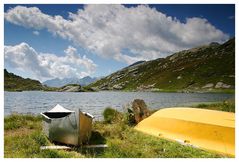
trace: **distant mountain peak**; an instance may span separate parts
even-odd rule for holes
[[[89,76],[85,76],[87,77],[80,78],[80,79],[75,77],[69,78],[71,77],[67,78],[61,78],[63,79],[55,78],[56,79],[47,80],[44,82],[42,83],[50,87],[61,87],[68,84],[80,84],[81,86],[85,86],[91,83],[92,83],[97,80],[97,78],[93,78]]]

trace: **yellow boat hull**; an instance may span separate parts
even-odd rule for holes
[[[176,141],[186,145],[192,145],[192,146],[214,151],[232,156],[235,156],[235,114],[233,113],[211,110],[200,109],[194,108],[183,108],[167,108],[159,110],[149,117],[140,122],[135,128],[137,130],[151,135]]]

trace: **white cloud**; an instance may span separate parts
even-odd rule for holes
[[[33,34],[37,36],[41,34],[40,33],[39,31],[33,31]]]
[[[4,54],[5,64],[11,67],[21,70],[31,72],[36,79],[43,80],[53,78],[79,77],[79,78],[90,75],[95,72],[96,64],[92,60],[88,59],[85,55],[82,57],[78,54],[76,49],[70,46],[64,51],[66,56],[57,56],[56,54],[40,53],[36,51],[26,43],[22,43],[14,46],[4,46]]]
[[[160,57],[164,57],[177,51],[213,42],[219,42],[221,43],[229,39],[229,36],[218,29],[204,18],[199,18],[195,17],[186,19],[186,22],[182,22],[175,18],[166,15],[153,8],[144,5],[128,8],[122,5],[85,5],[83,9],[79,9],[77,13],[69,13],[69,18],[65,19],[60,15],[53,16],[42,13],[37,7],[30,7],[18,6],[9,10],[5,14],[5,20],[17,25],[23,26],[27,28],[32,28],[36,30],[46,29],[51,33],[73,42],[77,45],[90,50],[102,57],[111,58],[119,61],[123,61],[129,64],[136,61],[145,59],[148,60]]]

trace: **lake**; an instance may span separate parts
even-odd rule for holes
[[[85,92],[81,93],[69,92],[48,92],[34,91],[12,92],[6,92],[5,90],[4,95],[4,116],[14,113],[14,112],[26,114],[29,113],[38,114],[41,112],[46,111],[52,108],[57,104],[59,104],[68,109],[74,110],[79,108],[83,111],[88,112],[95,116],[97,119],[101,119],[103,110],[109,106],[115,108],[120,111],[124,111],[124,106],[131,102],[135,99],[143,99],[146,103],[150,109],[157,109],[166,107],[179,106],[187,106],[201,103],[210,102],[216,102],[225,100],[230,98],[234,98],[234,94],[205,93],[173,93],[139,92],[111,92],[107,91],[97,92]]]

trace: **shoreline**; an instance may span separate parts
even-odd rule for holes
[[[86,91],[75,92],[73,93],[78,93],[93,92],[91,93],[100,92],[144,92],[161,93],[196,93],[200,94],[201,93],[205,94],[210,93],[214,94],[214,93],[218,94],[216,93],[222,94],[220,93],[225,94],[235,94],[235,89],[229,89],[225,90],[219,90],[203,91],[193,91],[177,90],[165,90],[153,91],[149,91],[145,90],[145,91],[140,90],[142,91],[130,90],[107,90],[91,91]],[[43,90],[20,90],[22,91],[16,90],[4,90],[4,92],[24,92],[28,91],[27,92],[31,91],[38,92],[70,92],[68,91],[53,91],[49,90],[51,91]]]
[[[27,158],[32,157],[49,158],[55,157],[60,158],[64,157],[71,158],[144,158],[174,158],[178,157],[183,158],[187,157],[192,158],[230,158],[230,156],[221,154],[215,152],[183,145],[177,142],[152,136],[135,130],[133,126],[128,125],[125,121],[118,118],[107,124],[105,121],[94,121],[93,123],[92,136],[89,144],[106,144],[109,146],[105,149],[97,150],[86,150],[81,147],[71,147],[71,151],[61,150],[40,150],[40,146],[56,145],[48,140],[42,131],[42,119],[40,115],[22,115],[16,114],[4,117],[4,157],[8,158],[16,157]],[[205,105],[201,106],[202,109],[215,109],[216,106],[220,110],[224,108],[224,111],[232,111],[227,107],[231,107],[235,112],[235,103],[227,101],[222,103]],[[124,113],[120,113],[119,116],[124,117]]]

